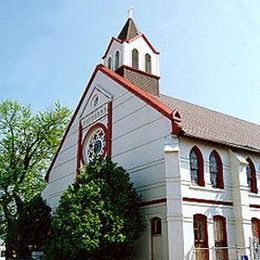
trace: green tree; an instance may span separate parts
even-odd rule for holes
[[[46,184],[44,180],[44,175],[56,150],[65,126],[67,123],[70,112],[67,107],[63,107],[59,104],[55,104],[54,108],[49,109],[45,112],[33,113],[30,107],[25,107],[14,101],[7,100],[0,104],[0,222],[0,237],[5,240],[7,259],[13,259],[15,254],[19,258],[19,251],[18,251],[20,235],[17,228],[17,224],[22,218],[28,208],[28,203],[43,190]]]
[[[139,235],[143,227],[143,223],[139,209],[140,199],[133,185],[130,181],[128,173],[121,167],[114,163],[109,159],[97,159],[90,163],[83,169],[77,182],[73,184],[65,191],[61,197],[59,205],[53,217],[52,226],[52,235],[46,246],[47,259],[110,259],[124,259],[131,255],[133,243]]]
[[[18,239],[14,240],[17,244],[15,246],[17,254],[24,259],[31,259],[31,252],[34,250],[43,248],[44,244],[45,244],[47,239],[50,234],[51,214],[51,208],[45,204],[40,194],[33,197],[31,200],[24,202],[22,211],[20,212],[16,221],[15,222],[14,237]]]

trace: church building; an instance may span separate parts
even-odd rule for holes
[[[82,165],[91,161],[94,155],[107,156],[126,169],[142,198],[141,207],[146,227],[135,246],[136,259],[171,260],[182,260],[235,259],[239,247],[240,254],[252,255],[249,247],[251,242],[260,238],[260,125],[236,118],[160,93],[160,69],[159,58],[160,54],[144,33],[140,32],[130,12],[129,17],[118,36],[111,38],[102,58],[103,63],[96,66],[77,106],[48,172],[46,177],[48,184],[42,195],[51,207],[57,207],[61,194],[76,178]]]

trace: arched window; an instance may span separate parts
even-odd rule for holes
[[[214,233],[215,247],[228,247],[227,238],[226,225],[226,221],[225,217],[221,216],[215,216],[213,217],[214,227]],[[221,249],[216,249],[216,259],[224,260],[225,259],[229,259],[228,256],[228,250],[223,248]]]
[[[133,49],[132,52],[132,67],[136,69],[139,69],[139,54],[137,49]]]
[[[112,60],[111,55],[108,59],[108,68],[111,69],[112,69]]]
[[[152,70],[151,57],[152,56],[147,53],[145,56],[145,72],[146,72],[151,74]]]
[[[252,218],[251,220],[252,226],[252,235],[255,239],[256,238],[260,239],[260,220],[256,218]]]
[[[210,155],[209,157],[209,161],[210,179],[212,187],[217,188],[224,188],[223,175],[223,166],[221,158],[218,153],[214,150],[213,150]]]
[[[162,228],[161,219],[157,217],[154,217],[151,221],[151,233],[153,236],[156,235],[161,235],[162,233]]]
[[[193,216],[193,223],[194,239],[194,243],[196,250],[196,259],[207,260],[209,259],[209,254],[208,249],[198,249],[201,248],[208,248],[208,239],[207,222],[207,218],[205,215],[199,214],[197,214]]]
[[[198,186],[203,186],[205,185],[204,178],[204,173],[203,169],[204,165],[203,161],[203,157],[198,147],[194,146],[196,147],[193,147],[190,153],[190,166],[191,182],[200,185]]]
[[[115,53],[115,69],[116,71],[119,67],[120,57],[120,52],[117,50]]]
[[[248,187],[249,187],[251,192],[256,193],[257,193],[257,187],[256,172],[255,167],[253,162],[249,157],[247,160],[248,163],[246,168],[247,180]]]

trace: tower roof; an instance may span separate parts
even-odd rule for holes
[[[118,39],[123,40],[128,40],[133,38],[140,34],[139,30],[138,29],[132,18],[130,16],[126,22],[123,28],[118,36]]]

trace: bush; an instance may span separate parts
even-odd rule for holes
[[[123,259],[131,255],[133,251],[133,244],[139,235],[143,227],[141,216],[139,210],[140,198],[137,193],[130,180],[127,172],[109,159],[95,159],[81,171],[78,181],[70,186],[61,197],[59,205],[53,217],[52,224],[52,236],[46,247],[46,252],[48,259]]]

